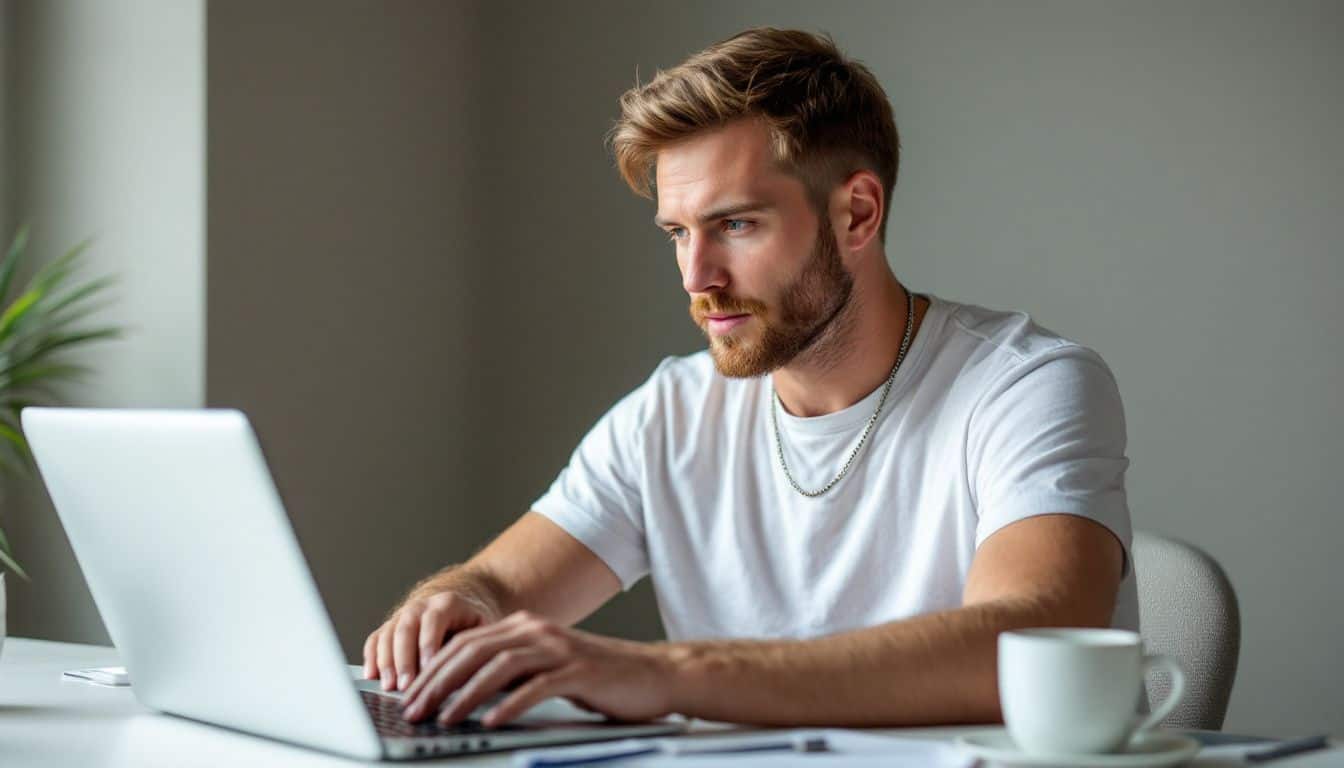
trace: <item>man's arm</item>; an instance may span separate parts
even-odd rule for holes
[[[981,545],[972,563],[961,608],[798,643],[692,644],[673,651],[687,681],[685,707],[698,717],[768,724],[895,725],[996,722],[1001,719],[997,689],[997,637],[1002,631],[1035,626],[1110,626],[1123,566],[1123,549],[1113,533],[1096,523],[1076,516],[1048,515],[1028,518],[1000,529]]]
[[[1113,612],[1123,567],[1123,549],[1113,533],[1096,522],[1072,515],[1041,515],[1009,524],[982,543],[972,564],[961,608],[812,640],[669,643],[649,645],[586,634],[523,612],[493,626],[462,633],[442,649],[408,693],[406,715],[413,720],[424,719],[454,690],[462,692],[439,716],[443,722],[457,721],[518,676],[531,678],[487,715],[487,726],[509,721],[547,696],[566,696],[614,717],[637,719],[675,712],[705,719],[776,725],[901,725],[998,721],[996,638],[1001,631],[1030,626],[1108,626]]]
[[[371,633],[364,646],[366,678],[381,677],[385,688],[406,689],[421,667],[454,632],[491,623],[518,611],[530,612],[566,627],[590,614],[621,590],[619,580],[600,558],[550,520],[535,512],[528,512],[465,564],[450,566],[417,584],[381,627]]]
[[[466,586],[475,591],[489,604],[497,619],[522,609],[567,626],[582,620],[618,593],[621,587],[619,580],[600,558],[553,522],[537,512],[528,512],[464,565],[451,566],[419,583],[411,592],[408,599]]]

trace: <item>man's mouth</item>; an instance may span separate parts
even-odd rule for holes
[[[705,315],[708,332],[713,334],[720,335],[730,332],[750,318],[751,314],[736,314],[714,313]]]

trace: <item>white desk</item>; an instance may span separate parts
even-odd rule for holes
[[[67,669],[120,664],[114,648],[34,640],[7,638],[0,654],[0,764],[7,768],[23,768],[74,765],[96,768],[144,768],[236,765],[296,768],[347,768],[360,762],[179,718],[153,713],[136,702],[129,688],[110,688],[60,680],[60,673]],[[501,766],[510,764],[508,754],[496,754],[409,763],[404,765]],[[904,736],[948,740],[978,727],[895,729],[887,732]],[[1201,759],[1196,766],[1231,765]]]

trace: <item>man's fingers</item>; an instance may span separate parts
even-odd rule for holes
[[[445,665],[451,662],[468,643],[494,635],[510,631],[514,625],[504,622],[497,622],[493,624],[479,626],[457,633],[444,645],[435,652],[428,661],[423,664],[422,674],[417,677],[407,691],[404,701],[409,705],[431,681],[436,678]]]
[[[563,669],[536,675],[484,715],[482,722],[486,727],[494,727],[508,722],[520,716],[543,700],[553,696],[561,696],[569,693],[576,675],[573,670]]]
[[[524,675],[535,673],[553,665],[555,661],[550,655],[538,648],[513,648],[498,653],[463,686],[451,704],[443,710],[438,719],[441,725],[450,725],[466,718],[482,703],[513,681]]]
[[[393,631],[400,614],[389,619],[380,630],[379,635],[377,654],[377,661],[381,686],[384,691],[392,691],[395,681],[395,668],[393,648]]]
[[[408,720],[419,720],[435,709],[452,693],[463,685],[497,654],[503,650],[528,643],[529,627],[519,624],[508,625],[501,622],[459,634],[435,656],[432,672],[419,676],[405,700],[404,714]]]
[[[432,657],[444,644],[446,634],[450,626],[449,613],[446,608],[431,608],[424,613],[421,618],[418,645],[421,667],[427,667]]]
[[[490,660],[493,655],[516,643],[508,629],[492,629],[486,636],[478,636],[461,644],[457,640],[465,635],[456,636],[435,658],[435,667],[432,675],[423,675],[417,680],[414,692],[406,697],[404,713],[408,720],[416,721],[428,715]]]
[[[367,637],[363,647],[363,656],[364,662],[363,673],[366,679],[374,679],[377,675],[377,668],[376,651],[379,631],[377,628]]]
[[[392,633],[393,658],[396,675],[395,688],[404,691],[409,685],[419,669],[419,658],[418,643],[421,613],[417,608],[402,612]]]

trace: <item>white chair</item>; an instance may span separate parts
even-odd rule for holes
[[[1212,557],[1191,544],[1145,532],[1135,531],[1132,545],[1140,614],[1140,632],[1148,652],[1173,656],[1184,669],[1187,689],[1183,700],[1161,724],[1166,727],[1217,730],[1222,727],[1235,677],[1240,646],[1240,616],[1236,595],[1224,571]],[[1171,686],[1165,676],[1155,676],[1146,681],[1150,705],[1163,702]]]

